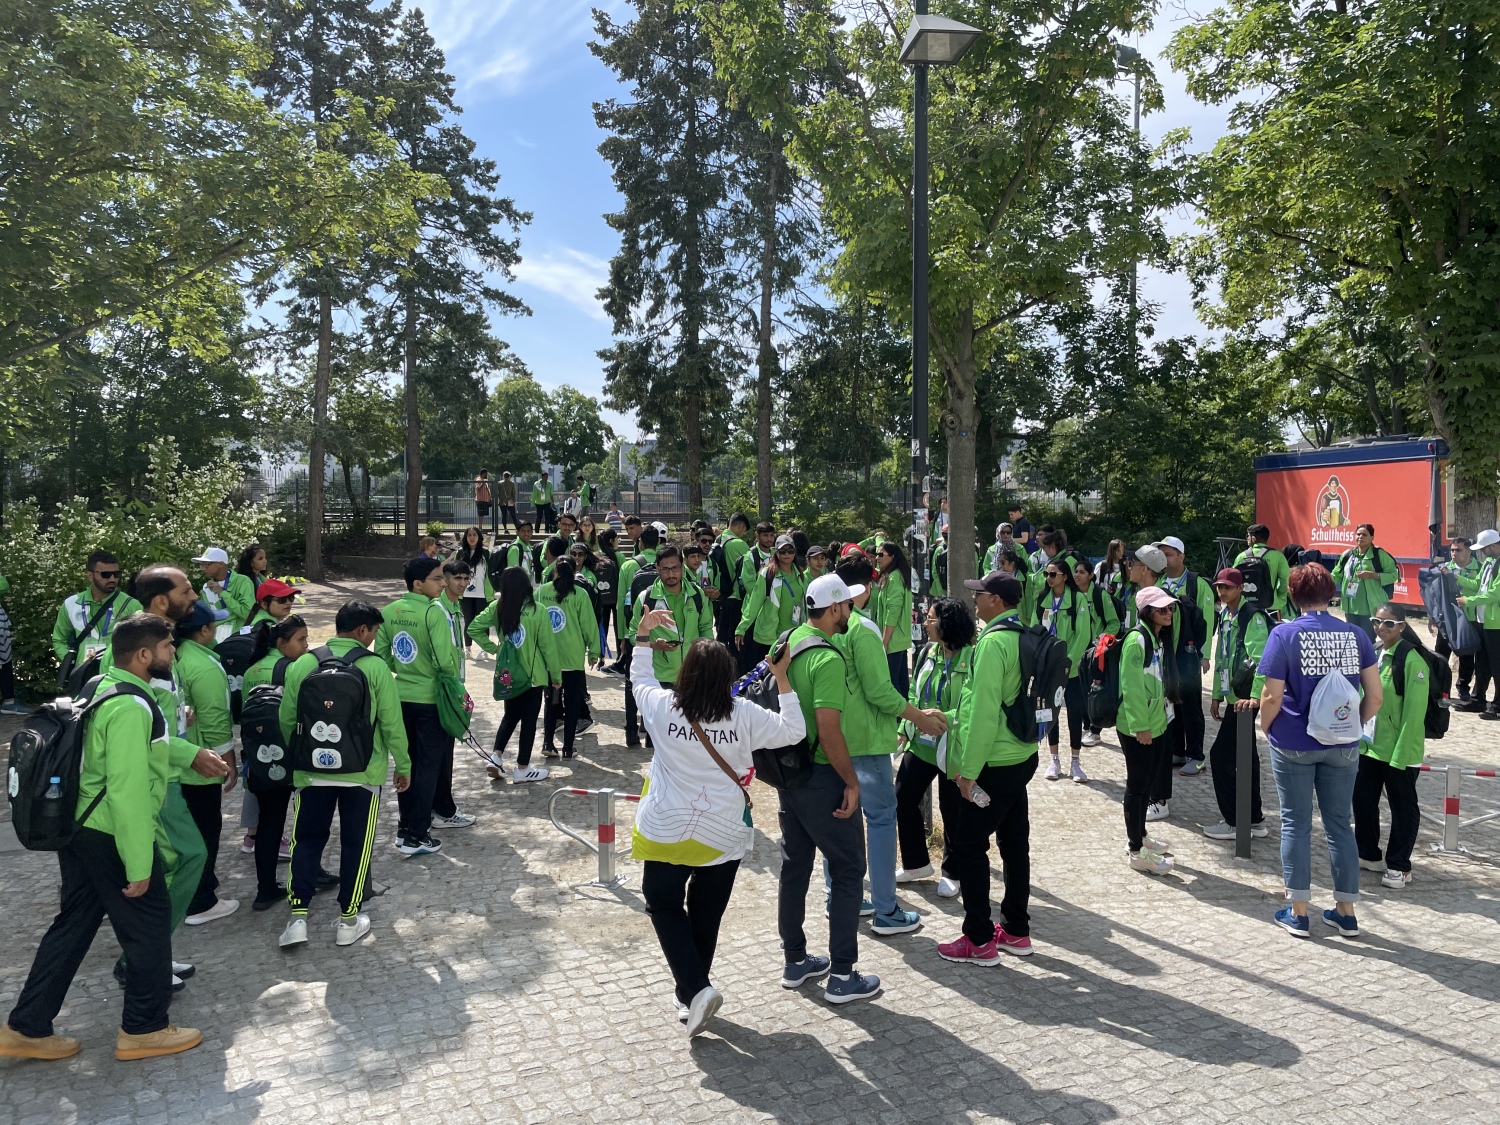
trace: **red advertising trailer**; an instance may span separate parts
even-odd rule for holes
[[[1400,565],[1394,600],[1408,604],[1421,605],[1417,573],[1447,541],[1448,510],[1447,445],[1438,438],[1381,441],[1264,456],[1256,459],[1256,519],[1270,528],[1273,545],[1297,543],[1336,558],[1355,543],[1356,527],[1362,523],[1374,524],[1376,544],[1390,553]]]

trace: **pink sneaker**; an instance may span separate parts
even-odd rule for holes
[[[962,933],[954,942],[938,945],[938,951],[941,957],[950,961],[983,965],[993,965],[999,962],[1000,956],[994,939],[982,946],[976,946]]]
[[[242,854],[253,854],[255,850],[255,836],[252,834],[246,834],[243,839],[240,849]]]
[[[1017,936],[1008,933],[1000,923],[996,923],[994,944],[998,949],[1017,956],[1030,956],[1034,953],[1030,936]]]

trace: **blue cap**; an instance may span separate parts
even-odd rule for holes
[[[194,633],[208,625],[224,621],[230,616],[227,610],[210,606],[207,602],[200,600],[193,604],[187,615],[176,626],[177,632],[182,635]]]

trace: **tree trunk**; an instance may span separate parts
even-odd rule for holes
[[[414,295],[408,291],[405,295],[405,317],[403,329],[404,395],[407,428],[406,449],[407,476],[405,490],[406,519],[405,528],[405,548],[414,555],[418,547],[419,533],[417,518],[422,486],[421,431],[416,365],[417,310]]]
[[[947,587],[954,596],[971,597],[961,583],[974,576],[974,564],[976,480],[976,436],[979,418],[976,396],[976,371],[974,349],[973,311],[970,307],[965,310],[950,340],[941,342],[938,349],[944,364],[947,384],[948,408],[943,420],[948,443],[947,486],[949,505],[949,576]]]
[[[1447,531],[1449,537],[1460,535],[1472,539],[1480,531],[1496,527],[1500,517],[1497,507],[1497,492],[1500,482],[1493,478],[1486,480],[1476,479],[1455,464],[1453,473],[1454,519]],[[1454,441],[1445,398],[1437,388],[1435,375],[1436,361],[1428,355],[1424,380],[1427,400],[1436,433],[1453,447]]]
[[[782,159],[781,141],[778,137],[772,143],[763,228],[763,245],[761,257],[756,430],[757,450],[757,496],[760,521],[772,520],[772,457],[771,445],[772,381],[779,361],[771,340],[776,257],[778,244],[777,201]]]
[[[312,412],[312,434],[309,448],[308,469],[307,519],[304,563],[308,578],[316,583],[324,580],[322,541],[325,497],[326,424],[330,383],[333,328],[331,296],[325,280],[320,283],[318,298],[318,332]]]
[[[351,511],[357,514],[358,508],[357,500],[354,493],[352,475],[352,463],[346,458],[341,457],[339,460],[347,498],[350,504]]]
[[[685,450],[684,463],[684,475],[688,484],[690,516],[695,519],[703,514],[702,457],[702,440],[701,419],[702,397],[695,392],[687,396],[684,415]]]

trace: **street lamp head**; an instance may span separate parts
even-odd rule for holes
[[[1142,60],[1142,55],[1138,50],[1126,44],[1112,43],[1114,58],[1117,68],[1124,69],[1134,66]]]
[[[901,48],[899,62],[910,65],[946,65],[956,63],[982,34],[982,30],[956,20],[934,15],[920,14],[914,16]]]

